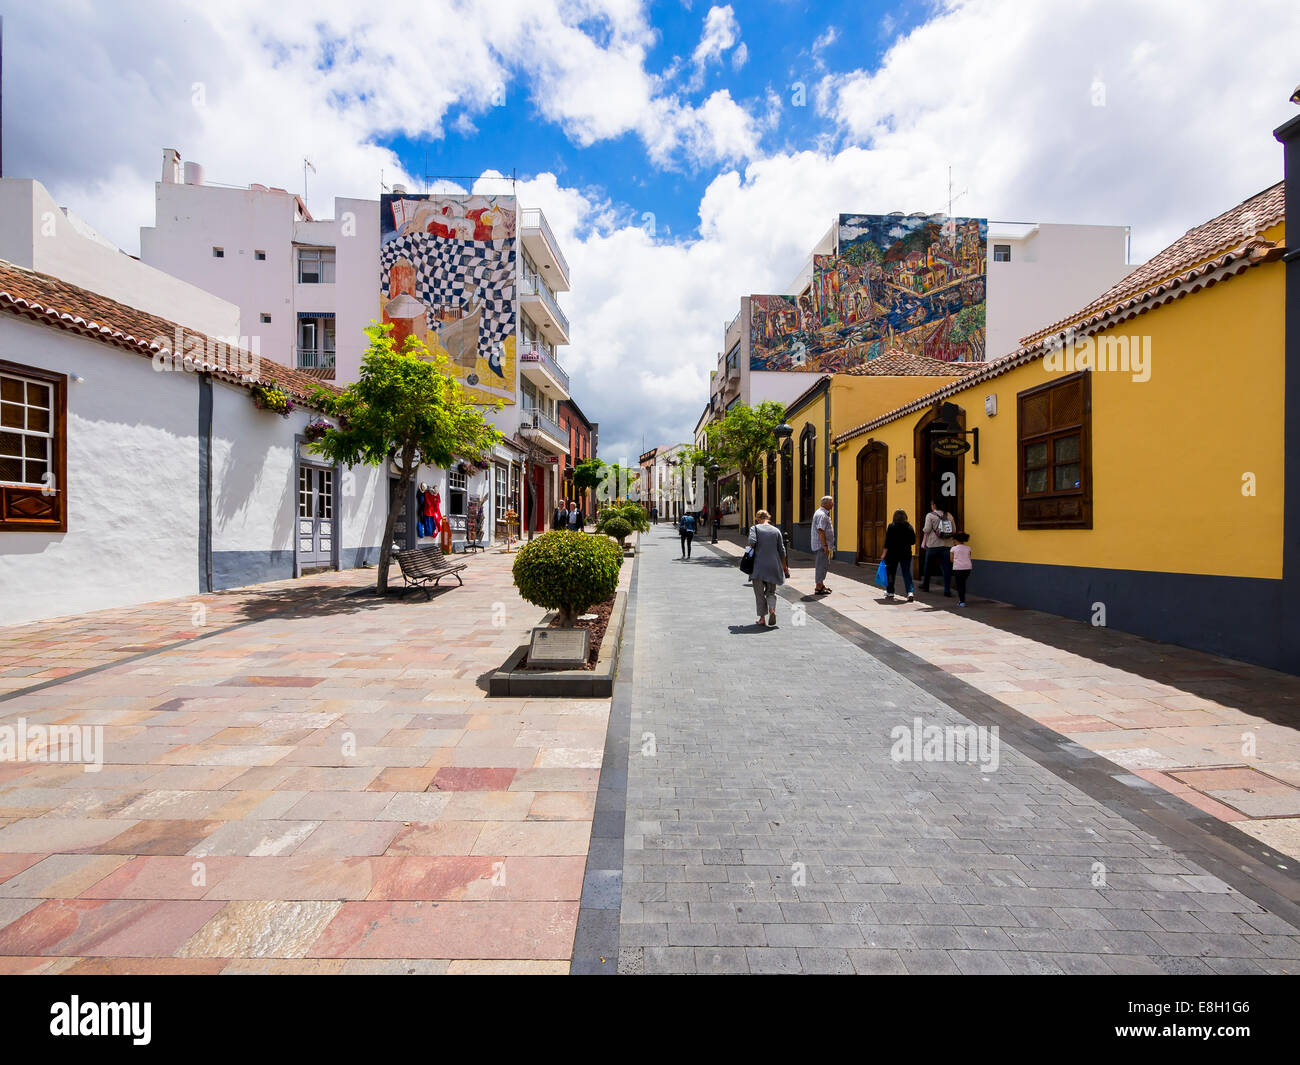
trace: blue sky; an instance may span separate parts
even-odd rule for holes
[[[1132,226],[1133,262],[1281,178],[1281,154],[1270,132],[1296,112],[1288,100],[1297,79],[1293,50],[1260,43],[1300,40],[1300,5],[1293,0],[1235,0],[1230,19],[1215,0],[934,0],[923,3],[633,0],[429,0],[377,7],[348,0],[134,0],[129,5],[46,0],[5,15],[4,158],[6,175],[39,178],[55,196],[128,252],[138,250],[140,227],[153,224],[154,190],[165,146],[204,165],[209,181],[302,188],[304,156],[314,163],[307,203],[318,217],[333,216],[336,197],[377,198],[382,180],[419,189],[426,170],[466,176],[517,169],[521,205],[543,208],[571,266],[572,289],[560,298],[572,324],[571,343],[558,351],[584,412],[602,424],[601,449],[611,461],[688,438],[705,404],[725,325],[748,293],[781,292],[838,213],[937,212],[946,208],[948,167],[961,191],[956,214],[992,219]]]
[[[648,6],[656,38],[645,59],[647,70],[670,78],[673,90],[696,105],[721,88],[740,104],[763,112],[769,93],[783,98],[787,104],[780,128],[764,130],[759,145],[764,152],[802,150],[838,139],[834,123],[811,104],[816,84],[830,70],[874,69],[892,42],[918,22],[923,6],[891,3],[794,3],[772,0],[732,4],[743,36],[702,69],[702,78],[692,85],[692,55],[701,41],[709,6],[661,0]],[[393,150],[410,173],[461,176],[515,167],[522,178],[551,172],[564,184],[588,190],[613,204],[620,217],[642,227],[645,212],[653,213],[657,236],[688,239],[699,237],[699,201],[710,180],[726,165],[679,159],[667,166],[656,165],[634,132],[585,146],[539,113],[525,62],[514,64],[502,104],[484,109],[476,99],[448,111],[442,137],[389,136],[376,141]],[[796,84],[804,84],[804,107],[792,105]],[[740,61],[735,54],[742,41],[745,52]]]

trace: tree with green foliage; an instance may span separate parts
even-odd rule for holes
[[[600,470],[596,493],[598,501],[602,504],[636,497],[639,493],[641,472],[639,468],[627,467],[617,464],[603,464]]]
[[[359,379],[338,393],[317,389],[311,401],[338,424],[309,445],[310,450],[338,463],[386,467],[390,460],[397,462],[400,473],[395,498],[391,499],[380,551],[376,592],[386,594],[393,533],[401,500],[405,500],[419,463],[446,468],[459,459],[481,459],[501,438],[499,431],[485,421],[482,407],[472,402],[444,356],[435,361],[425,346],[415,335],[408,338],[399,350],[392,337],[392,326],[373,323],[364,330],[371,343],[362,358]]]
[[[722,420],[711,423],[706,429],[710,452],[716,456],[723,468],[736,467],[744,480],[752,483],[762,470],[765,454],[778,451],[780,442],[774,431],[784,422],[785,410],[783,405],[775,401],[764,401],[754,407],[739,403],[729,409]],[[745,510],[752,495],[751,491],[742,491],[740,519],[742,530],[748,527]]]
[[[573,482],[575,489],[581,493],[584,501],[588,498],[588,493],[593,491],[601,484],[602,470],[606,465],[599,457],[594,456],[577,464],[574,469]]]

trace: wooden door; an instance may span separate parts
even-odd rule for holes
[[[873,563],[880,558],[884,550],[884,539],[888,520],[886,516],[888,451],[885,445],[873,441],[861,450],[858,459],[858,484],[859,488],[858,515],[859,519],[857,561],[861,563]]]

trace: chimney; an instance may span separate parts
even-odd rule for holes
[[[162,183],[169,184],[176,184],[181,183],[181,159],[178,150],[169,148],[163,150]]]
[[[196,162],[188,161],[184,163],[184,184],[189,185],[203,186],[204,182],[204,174],[202,166]]]

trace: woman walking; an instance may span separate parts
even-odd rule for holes
[[[778,528],[770,524],[771,514],[765,510],[758,510],[755,525],[751,528],[748,542],[754,553],[754,569],[751,577],[758,615],[757,625],[776,627],[776,589],[789,575],[784,537]]]
[[[901,568],[908,603],[914,601],[914,588],[912,574],[911,549],[917,540],[915,531],[908,521],[906,513],[901,509],[894,513],[892,522],[887,528],[885,536],[885,549],[882,558],[886,565],[888,582],[885,598],[889,601],[893,601],[896,571]]]

